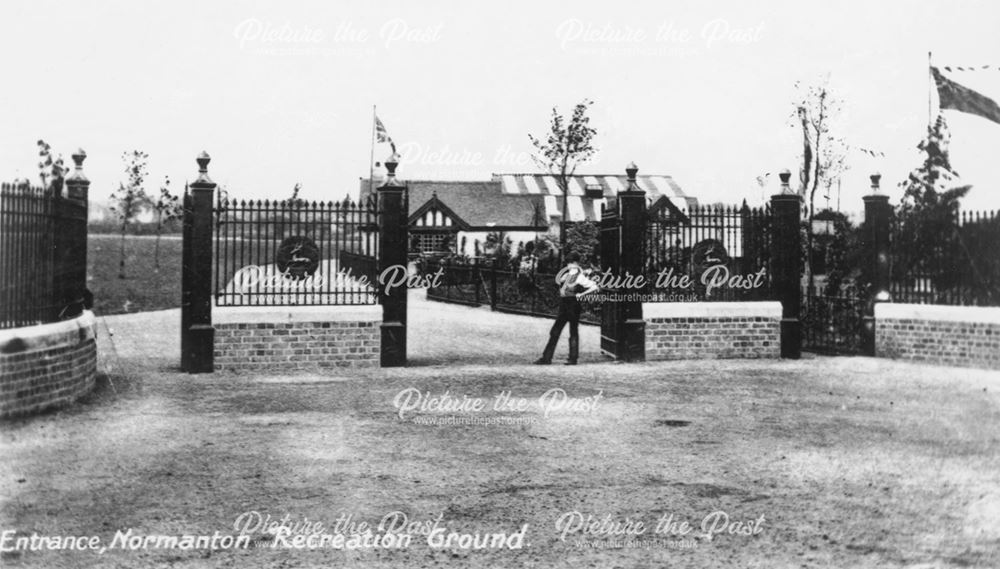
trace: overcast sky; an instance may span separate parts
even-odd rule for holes
[[[534,171],[527,133],[543,134],[553,105],[566,110],[583,98],[593,99],[592,117],[600,153],[583,173],[619,173],[633,160],[644,174],[671,174],[687,192],[705,201],[760,200],[756,176],[796,168],[802,134],[791,126],[795,82],[828,81],[845,108],[834,128],[850,145],[886,153],[879,160],[853,150],[842,186],[842,209],[858,209],[872,170],[884,173],[883,186],[897,202],[900,192],[895,186],[920,159],[914,145],[924,136],[928,117],[927,51],[939,65],[993,65],[994,70],[953,74],[952,78],[1000,100],[1000,4],[993,2],[668,2],[424,2],[6,2],[0,4],[0,46],[5,57],[5,84],[0,93],[0,178],[36,177],[36,139],[43,138],[67,158],[77,146],[85,148],[92,196],[103,200],[124,176],[121,152],[137,148],[150,153],[151,189],[167,174],[179,185],[196,174],[195,155],[205,149],[212,155],[211,176],[237,196],[285,198],[299,181],[307,199],[337,199],[357,190],[359,177],[368,175],[373,105],[405,156],[399,172],[403,179],[484,179],[492,172]],[[952,166],[974,187],[966,201],[967,208],[1000,208],[1000,124],[946,110],[952,133]],[[375,146],[376,161],[390,154],[387,144]]]

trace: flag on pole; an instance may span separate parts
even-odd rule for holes
[[[951,109],[979,116],[1000,124],[1000,106],[993,100],[975,91],[948,79],[935,67],[930,67],[939,97],[939,108],[944,109]]]
[[[394,154],[396,150],[394,143],[380,119],[375,115],[376,138],[378,143],[389,143]]]

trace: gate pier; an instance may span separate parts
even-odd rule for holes
[[[801,358],[802,328],[800,319],[801,299],[801,277],[803,266],[800,222],[801,224],[802,197],[791,192],[789,185],[790,172],[786,170],[779,174],[782,193],[771,196],[771,203],[773,219],[773,236],[771,244],[772,286],[775,299],[781,302],[782,308],[780,353],[782,358],[797,359]]]
[[[384,274],[389,269],[395,266],[407,267],[407,246],[408,216],[406,194],[406,187],[398,182],[394,174],[400,157],[394,153],[385,163],[387,174],[386,182],[377,189],[380,212],[379,235],[380,244],[379,255],[379,275]],[[407,288],[379,286],[379,301],[382,306],[381,345],[381,366],[386,367],[406,366],[406,348]]]

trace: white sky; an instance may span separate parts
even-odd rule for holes
[[[565,109],[586,96],[595,101],[592,113],[600,154],[582,173],[618,173],[633,159],[644,174],[671,174],[686,191],[706,201],[760,200],[755,176],[788,168],[796,173],[802,135],[790,125],[795,80],[815,81],[829,73],[831,85],[846,106],[837,130],[850,144],[885,152],[885,160],[852,152],[841,198],[843,210],[858,209],[873,169],[884,173],[883,187],[898,201],[896,185],[919,160],[915,145],[926,132],[928,91],[927,52],[932,49],[936,65],[1000,65],[1000,4],[988,1],[836,2],[576,2],[509,1],[487,5],[471,2],[6,2],[0,5],[0,53],[5,54],[5,85],[0,91],[0,178],[36,177],[36,139],[43,138],[67,158],[77,146],[86,149],[92,198],[102,200],[124,179],[121,153],[136,148],[150,153],[150,191],[168,173],[178,187],[196,174],[195,155],[203,149],[212,154],[211,176],[237,196],[285,198],[299,181],[306,199],[337,199],[357,190],[358,178],[368,175],[372,104],[405,155],[400,178],[483,179],[493,172],[534,171],[527,133],[544,134],[552,105]],[[952,164],[973,187],[966,208],[1000,208],[1000,124],[947,110],[952,133]],[[952,75],[955,79],[1000,101],[1000,70]],[[729,29],[737,38],[709,41],[704,35]],[[388,156],[388,145],[376,146],[376,161]],[[287,32],[284,37],[268,37],[264,28]]]

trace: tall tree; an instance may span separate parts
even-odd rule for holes
[[[124,170],[127,176],[127,183],[120,183],[118,189],[111,194],[111,209],[115,214],[118,220],[120,229],[120,248],[119,279],[126,278],[125,238],[128,229],[144,206],[150,202],[144,188],[147,171],[148,154],[137,149],[130,152],[123,153],[122,158],[126,165]]]
[[[949,207],[957,207],[959,199],[970,190],[971,186],[957,184],[959,176],[953,169],[950,162],[950,153],[948,147],[950,143],[950,133],[943,116],[939,115],[933,125],[928,126],[928,136],[917,145],[923,156],[923,163],[909,174],[907,180],[900,184],[904,189],[904,196],[900,206],[903,210],[909,212],[922,207],[945,204]]]
[[[572,114],[568,118],[562,115],[553,107],[549,130],[544,141],[530,134],[529,138],[536,150],[533,158],[537,164],[554,176],[562,195],[562,218],[560,226],[560,262],[564,258],[566,246],[566,236],[568,224],[568,193],[569,181],[579,165],[591,159],[596,151],[592,143],[597,131],[589,125],[590,119],[587,115],[588,108],[592,105],[592,101],[585,99],[574,107]]]
[[[831,91],[826,80],[818,84],[806,86],[796,82],[795,119],[803,132],[803,162],[800,171],[800,183],[799,194],[805,198],[807,225],[805,231],[805,242],[806,252],[804,265],[810,290],[813,289],[814,278],[811,261],[814,239],[812,227],[815,216],[815,200],[818,189],[823,188],[828,196],[831,187],[846,170],[846,145],[843,139],[833,134],[833,126],[841,112],[843,104]]]
[[[952,169],[948,148],[950,137],[944,117],[939,115],[934,124],[928,127],[928,136],[916,146],[924,155],[923,163],[909,174],[907,180],[901,183],[905,193],[898,208],[902,223],[895,248],[905,252],[906,265],[900,273],[929,277],[937,294],[941,294],[954,286],[960,260],[968,258],[960,250],[961,240],[958,224],[959,200],[967,194],[972,186],[958,184],[958,174]],[[967,259],[971,264],[975,259]]]
[[[156,271],[160,269],[159,261],[161,236],[164,225],[169,222],[182,216],[182,205],[178,196],[170,192],[170,181],[169,177],[165,176],[164,181],[160,188],[157,198],[151,202],[151,206],[154,212],[156,221],[156,239],[154,255],[154,266]]]

